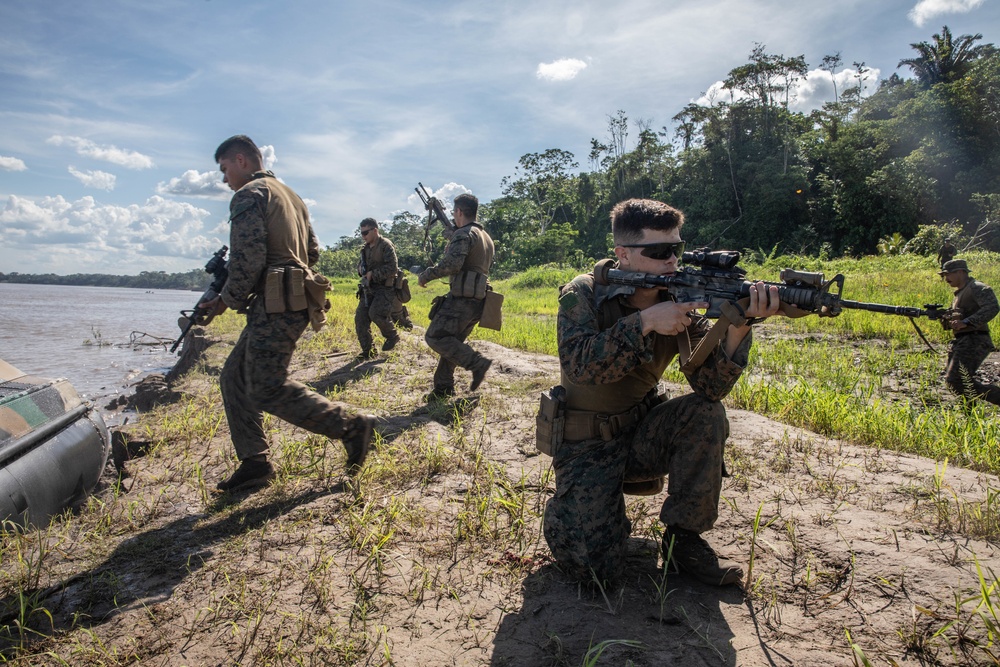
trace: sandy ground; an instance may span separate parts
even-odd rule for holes
[[[475,343],[496,361],[480,393],[439,407],[423,403],[436,360],[415,331],[391,354],[360,364],[352,359],[356,342],[298,355],[294,377],[380,418],[378,449],[356,483],[342,476],[343,448],[272,419],[269,423],[280,480],[268,490],[218,497],[209,492],[235,465],[214,378],[232,341],[211,345],[206,367],[172,386],[181,396],[132,427],[118,461],[129,471],[116,494],[116,472],[109,464],[104,487],[47,554],[43,572],[29,588],[46,612],[28,620],[41,634],[20,634],[4,643],[5,655],[29,664],[228,665],[232,664],[397,665],[851,665],[993,664],[976,567],[988,573],[1000,564],[996,543],[976,535],[996,535],[996,477],[944,466],[929,460],[854,447],[747,412],[730,409],[729,471],[716,528],[705,536],[720,552],[748,568],[746,589],[708,587],[682,574],[663,571],[657,552],[657,514],[662,497],[628,499],[634,530],[623,585],[606,591],[572,582],[552,563],[540,531],[540,515],[553,488],[549,459],[533,450],[537,392],[559,379],[556,359]],[[8,588],[3,601],[8,634],[16,616],[16,595]]]

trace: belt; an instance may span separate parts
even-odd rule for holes
[[[969,332],[956,332],[955,335],[956,337],[972,335],[990,335],[990,332],[986,331],[973,331]]]
[[[640,403],[625,412],[614,414],[604,414],[590,411],[570,410],[565,410],[564,441],[579,441],[599,439],[609,442],[613,440],[642,420],[648,413],[651,408],[666,400],[666,395],[657,394],[655,387]]]

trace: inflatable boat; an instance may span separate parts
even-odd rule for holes
[[[110,449],[109,432],[100,414],[81,398],[69,382],[63,379],[51,380],[27,375],[0,359],[0,520],[5,528],[9,521],[21,525],[44,526],[53,515],[80,504],[95,487],[106,464]]]

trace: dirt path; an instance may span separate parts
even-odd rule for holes
[[[708,537],[719,551],[750,568],[748,590],[713,588],[658,568],[656,517],[662,497],[629,499],[634,531],[623,587],[605,592],[573,584],[550,562],[538,519],[553,485],[548,458],[534,452],[534,416],[538,391],[558,380],[557,360],[477,343],[496,362],[480,394],[438,406],[423,403],[436,360],[417,334],[408,334],[394,353],[360,365],[353,360],[354,346],[316,337],[298,353],[295,377],[381,418],[381,439],[356,485],[343,478],[343,448],[275,420],[268,422],[280,478],[269,489],[234,497],[217,497],[209,491],[234,465],[215,378],[229,346],[225,341],[209,347],[207,364],[174,385],[185,397],[153,411],[130,434],[129,476],[117,492],[110,467],[107,486],[75,519],[55,525],[34,541],[40,565],[29,573],[18,563],[5,563],[6,654],[36,664],[249,665],[809,665],[880,664],[990,664],[976,567],[999,569],[997,547],[975,535],[996,533],[996,478],[935,465],[933,461],[852,447],[745,412],[730,410],[732,434],[720,521]],[[42,635],[14,632],[15,586],[32,594],[41,610],[22,622]]]

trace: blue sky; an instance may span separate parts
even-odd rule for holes
[[[824,55],[840,52],[846,67],[839,88],[851,78],[851,62],[862,61],[883,79],[893,73],[899,60],[914,55],[909,43],[928,40],[946,24],[957,35],[983,33],[985,42],[1000,43],[998,0],[637,0],[601,1],[289,0],[283,3],[252,0],[105,0],[90,2],[3,0],[0,11],[0,272],[134,274],[145,270],[184,271],[200,267],[228,237],[228,198],[211,156],[227,136],[246,132],[262,147],[273,170],[308,202],[321,244],[333,244],[368,215],[385,221],[401,209],[422,213],[412,190],[419,180],[444,197],[470,190],[486,202],[500,194],[500,179],[514,173],[520,155],[555,148],[571,151],[586,170],[591,138],[605,138],[608,118],[619,109],[660,129],[689,101],[711,102],[713,87],[760,42],[770,54],[803,55],[813,71],[797,92],[795,107],[807,110],[833,98],[833,81],[817,67]]]

